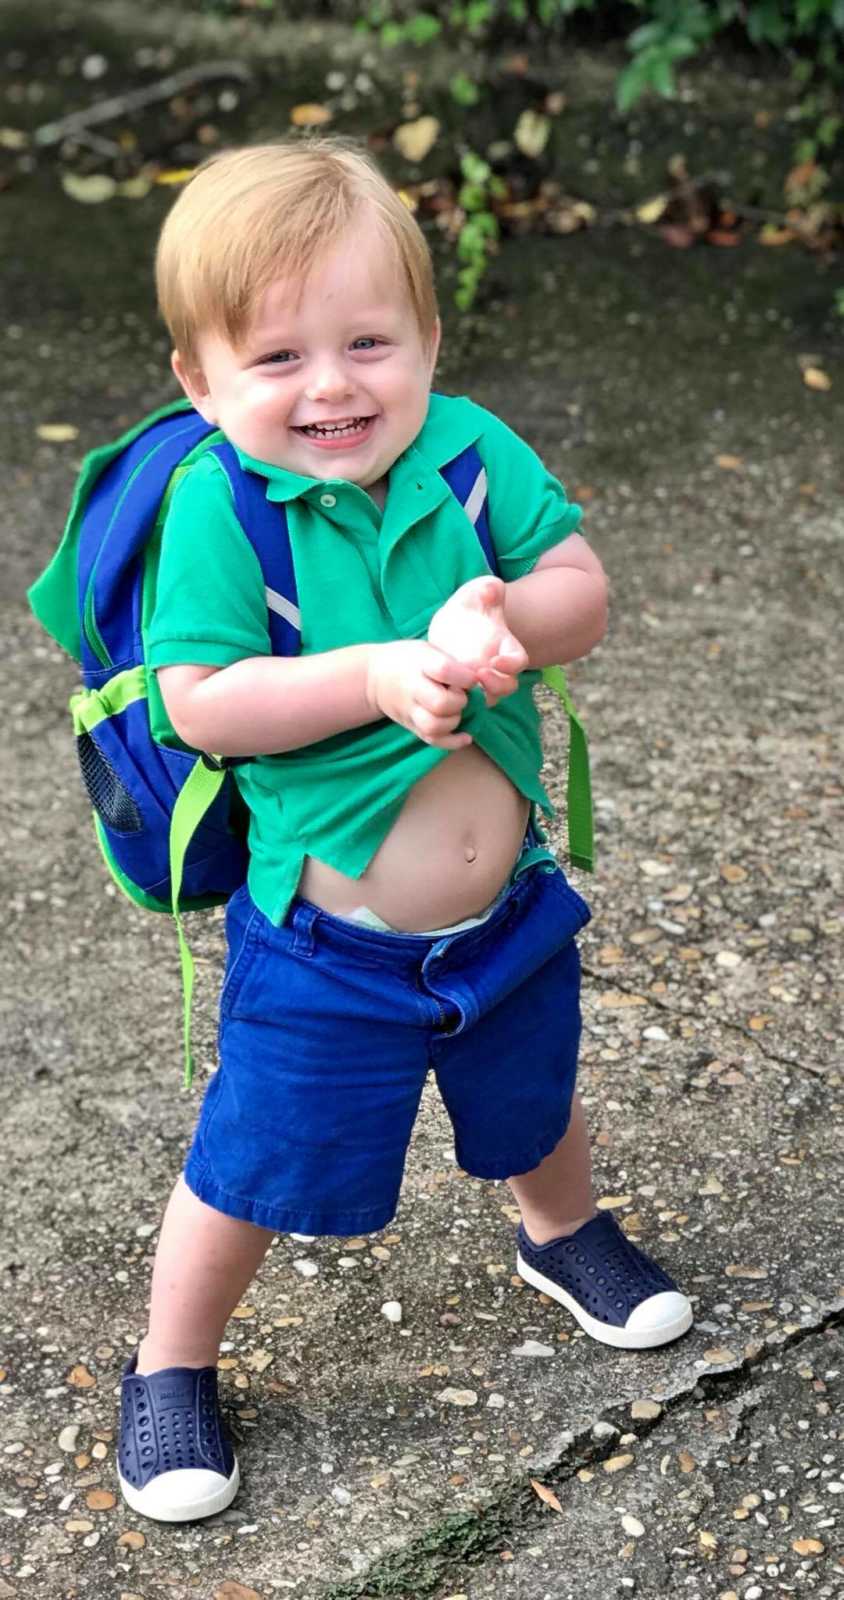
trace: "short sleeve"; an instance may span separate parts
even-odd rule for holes
[[[490,530],[503,579],[510,582],[530,572],[543,554],[578,529],[582,518],[582,508],[567,498],[563,485],[547,469],[535,451],[509,427],[491,413],[483,412],[484,429],[476,444],[487,472]]]
[[[226,475],[212,456],[205,456],[190,467],[174,490],[163,526],[154,605],[146,633],[147,660],[152,669],[181,663],[223,667],[245,657],[271,655],[264,581],[257,557],[236,516]]]

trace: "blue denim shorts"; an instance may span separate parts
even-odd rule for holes
[[[227,1214],[279,1232],[349,1236],[383,1228],[396,1211],[408,1145],[427,1073],[432,1070],[454,1130],[456,1161],[471,1175],[495,1180],[533,1170],[566,1133],[575,1081],[580,1030],[580,966],[574,936],[590,917],[589,909],[558,868],[529,866],[514,882],[486,922],[456,934],[433,937],[379,931],[341,919],[302,899],[295,898],[283,926],[273,926],[242,888],[227,905],[228,958],[220,1005],[220,1062],[206,1092],[185,1171],[186,1183],[201,1200]]]

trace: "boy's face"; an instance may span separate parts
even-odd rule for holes
[[[396,459],[418,434],[425,419],[439,339],[438,323],[427,345],[423,340],[396,262],[370,218],[319,258],[303,284],[282,279],[272,284],[259,301],[246,336],[236,348],[218,333],[202,335],[198,343],[198,369],[187,370],[177,351],[172,359],[175,373],[201,415],[218,425],[236,446],[262,461],[315,479],[342,478],[368,489],[380,482]]]

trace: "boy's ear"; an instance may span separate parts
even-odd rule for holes
[[[171,367],[185,394],[202,417],[211,424],[217,421],[216,413],[204,374],[198,366],[188,366],[177,349],[171,353]]]

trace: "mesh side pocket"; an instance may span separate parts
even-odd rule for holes
[[[83,782],[92,805],[105,825],[120,832],[141,832],[144,826],[138,806],[89,733],[77,735],[77,750]]]

